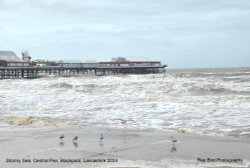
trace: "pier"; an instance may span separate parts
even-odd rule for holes
[[[8,79],[29,78],[36,78],[44,76],[57,76],[68,77],[75,76],[94,75],[98,76],[111,75],[132,74],[150,74],[161,73],[165,73],[165,69],[166,65],[162,65],[158,66],[143,66],[119,67],[115,66],[105,67],[62,67],[58,66],[38,67],[0,67],[0,79]]]

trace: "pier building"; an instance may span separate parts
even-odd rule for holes
[[[59,66],[65,68],[71,68],[69,67],[73,68],[77,68],[92,67],[98,67],[98,63],[94,62],[87,62],[76,60],[60,60],[62,61],[58,61],[57,64]]]
[[[0,67],[29,67],[29,61],[27,61],[28,58],[23,55],[23,58],[25,58],[25,60],[23,60],[17,57],[18,56],[14,53],[16,52],[10,51],[0,51]]]

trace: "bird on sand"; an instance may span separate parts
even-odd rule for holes
[[[172,142],[172,143],[176,143],[177,141],[172,135],[170,138]]]
[[[63,134],[58,138],[61,140],[63,140],[64,139],[64,135]]]
[[[101,134],[99,139],[101,140],[105,139],[104,138],[103,134]]]
[[[77,142],[78,138],[78,136],[75,136],[72,140],[73,142]]]

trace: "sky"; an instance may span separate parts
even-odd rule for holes
[[[131,60],[158,60],[172,68],[224,67],[250,67],[250,0],[0,0],[0,50],[13,50],[20,56],[21,50],[28,50],[33,59],[60,60],[85,60],[108,61],[113,57],[125,57]]]

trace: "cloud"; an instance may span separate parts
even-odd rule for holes
[[[53,59],[70,58],[73,54],[73,59],[88,59],[89,56],[98,60],[105,59],[109,59],[114,56],[138,56],[161,60],[173,66],[179,67],[186,66],[213,66],[215,58],[227,61],[220,61],[222,66],[233,66],[236,60],[243,65],[247,65],[245,60],[249,55],[249,51],[247,42],[250,37],[250,24],[248,21],[250,18],[250,2],[247,0],[222,0],[218,1],[198,0],[124,0],[93,0],[89,1],[75,0],[38,0],[34,1],[28,0],[0,0],[0,18],[3,24],[0,25],[0,38],[3,39],[0,43],[3,48],[17,50],[27,49],[36,57],[50,57]],[[232,59],[230,60],[226,59],[229,55]],[[202,61],[206,58],[206,62]]]

